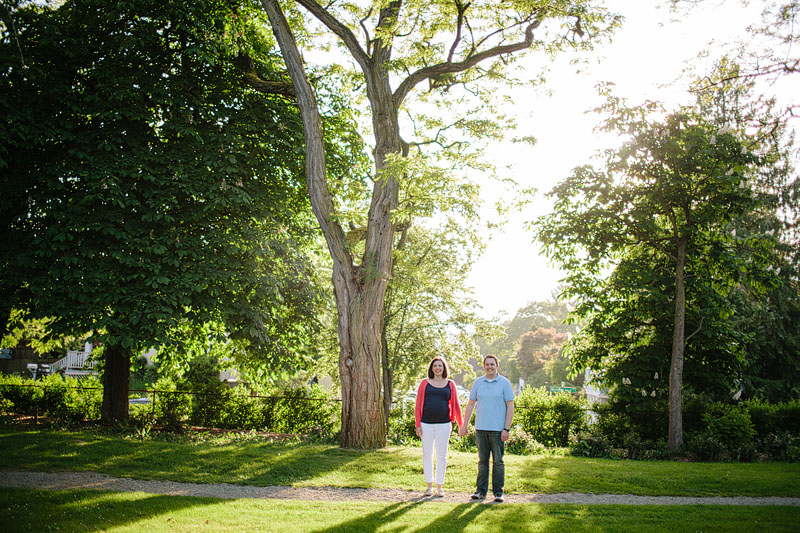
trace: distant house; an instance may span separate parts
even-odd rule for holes
[[[590,381],[595,375],[590,369],[586,369],[585,376],[585,383],[584,387],[586,395],[586,398],[589,404],[598,403],[602,404],[607,403],[609,399],[607,390],[600,387],[596,384],[591,383]]]

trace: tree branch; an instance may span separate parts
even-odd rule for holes
[[[313,90],[307,78],[296,42],[277,0],[261,0],[269,19],[294,86],[302,118],[306,152],[306,181],[313,210],[324,234],[334,262],[334,266],[338,265],[351,270],[353,262],[349,252],[345,247],[346,237],[342,228],[335,218],[335,210],[326,179],[325,155],[320,115]]]
[[[541,19],[538,19],[525,28],[525,39],[517,43],[505,45],[500,45],[472,55],[463,61],[454,63],[449,61],[417,70],[405,79],[394,93],[393,98],[394,106],[398,108],[409,92],[418,84],[424,80],[435,77],[464,71],[487,59],[505,54],[513,53],[530,47],[533,43],[533,32],[541,23]]]
[[[462,5],[461,2],[456,2],[457,10],[458,10],[457,17],[457,28],[456,35],[451,46],[448,56],[447,62],[452,63],[453,58],[458,45],[461,39],[462,30],[464,19],[464,14],[466,10],[470,7],[471,3],[467,3],[466,5]]]
[[[314,0],[295,0],[339,37],[359,64],[363,70],[367,70],[370,65],[370,57],[360,45],[356,37],[349,28],[337,19],[323,7]]]
[[[701,317],[700,322],[696,330],[686,337],[684,341],[684,347],[687,346],[690,339],[701,331],[702,329],[703,322],[705,317]]]
[[[256,70],[252,58],[247,55],[243,55],[236,59],[243,72],[245,82],[253,88],[258,91],[265,94],[272,94],[284,96],[293,99],[297,98],[291,82],[266,80],[260,77]]]

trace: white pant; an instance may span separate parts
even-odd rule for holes
[[[435,484],[440,485],[444,483],[447,459],[447,454],[449,439],[452,429],[452,423],[447,423],[431,424],[421,423],[422,436],[423,466],[424,477],[426,483],[434,483],[434,477],[433,452],[435,445],[436,459]]]

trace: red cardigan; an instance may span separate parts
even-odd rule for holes
[[[449,417],[451,422],[455,421],[459,427],[463,424],[462,413],[456,387],[454,381],[448,379],[448,383],[451,391],[449,402]],[[422,415],[422,411],[424,404],[424,398],[426,387],[428,382],[428,378],[424,378],[421,382],[417,390],[415,410],[415,423],[416,427],[420,427]]]

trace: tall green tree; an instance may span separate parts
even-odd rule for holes
[[[421,171],[424,146],[451,147],[450,155],[457,156],[465,136],[499,131],[492,121],[478,120],[483,97],[491,94],[497,79],[508,83],[508,65],[523,52],[533,50],[551,54],[570,48],[586,48],[617,25],[619,20],[588,0],[560,0],[548,2],[521,0],[508,3],[438,0],[431,2],[393,0],[362,3],[320,3],[316,0],[297,0],[302,9],[336,36],[355,68],[368,105],[374,142],[374,169],[371,200],[365,216],[364,243],[357,256],[349,246],[325,174],[325,157],[314,92],[310,87],[294,35],[277,0],[262,0],[286,63],[302,112],[306,142],[306,172],[311,201],[333,259],[333,281],[337,302],[342,398],[342,446],[365,448],[385,445],[381,388],[381,362],[384,301],[395,247],[397,224],[408,222],[415,212],[415,196],[411,193],[441,188],[444,174]],[[422,100],[457,111],[455,120],[419,120],[413,123],[428,133],[419,142],[406,140],[401,133],[401,115],[412,109],[410,98],[421,84],[428,84]],[[469,90],[477,97],[468,101]]]
[[[722,58],[711,74],[695,82],[693,89],[701,112],[719,124],[737,131],[749,131],[749,143],[763,155],[768,164],[762,167],[752,191],[759,199],[759,209],[732,221],[737,241],[766,240],[770,245],[754,250],[745,248],[740,251],[745,256],[756,253],[759,257],[745,259],[749,261],[769,264],[768,268],[755,278],[742,278],[729,297],[730,304],[735,311],[733,319],[741,341],[743,364],[739,374],[741,397],[785,401],[797,398],[800,393],[800,360],[797,353],[800,342],[800,277],[797,270],[800,257],[800,202],[800,180],[796,174],[798,152],[793,133],[785,120],[784,108],[764,95],[759,95],[758,76],[743,76],[743,68],[727,58]]]
[[[246,343],[250,355],[275,368],[294,366],[313,326],[317,294],[311,282],[311,266],[303,253],[315,234],[303,174],[301,126],[298,112],[284,98],[268,97],[248,87],[238,66],[242,56],[261,73],[274,72],[268,42],[259,36],[258,12],[248,11],[245,3],[212,0],[193,2],[74,0],[54,8],[34,3],[6,11],[0,47],[0,105],[5,125],[0,132],[0,253],[2,310],[6,318],[12,308],[24,309],[34,316],[54,317],[51,327],[66,334],[93,331],[104,346],[104,420],[126,417],[130,359],[146,347],[173,343],[185,325],[223,324],[228,336]]]
[[[600,331],[603,324],[614,329],[616,313],[607,314],[603,304],[615,305],[621,293],[607,291],[616,278],[634,277],[621,285],[628,293],[625,299],[635,301],[639,292],[653,291],[653,277],[646,283],[636,283],[645,273],[642,268],[646,263],[654,276],[663,275],[666,291],[670,332],[668,445],[675,450],[683,444],[682,394],[686,339],[705,330],[703,315],[687,329],[687,285],[705,296],[704,301],[720,303],[705,309],[703,314],[729,314],[723,300],[746,265],[739,261],[731,240],[731,220],[756,208],[757,203],[748,184],[761,160],[736,137],[684,109],[659,121],[648,119],[646,106],[635,109],[626,108],[611,98],[607,110],[611,113],[605,128],[626,135],[631,139],[623,147],[607,152],[604,171],[585,166],[577,168],[550,193],[556,200],[553,213],[538,220],[538,236],[549,256],[568,270],[565,293],[580,300],[576,313],[596,322],[580,332],[577,342],[587,338],[583,331]],[[646,312],[637,327],[629,329],[629,320],[617,334],[627,336],[629,344],[654,349],[648,338],[658,326]],[[593,366],[602,368],[604,358],[625,357],[627,353],[594,353]],[[609,281],[608,269],[614,272]],[[629,311],[623,303],[621,311]]]

